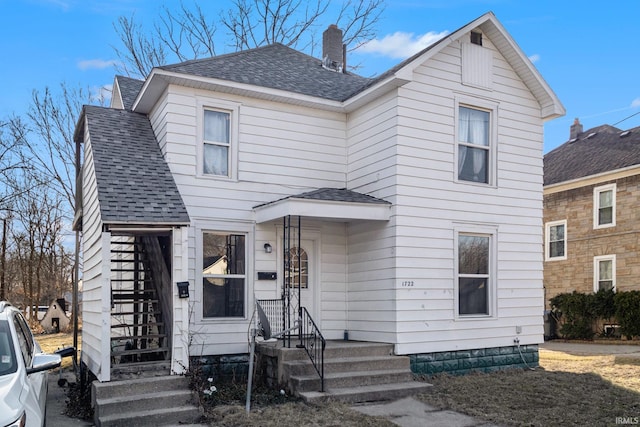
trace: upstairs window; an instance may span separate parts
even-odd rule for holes
[[[616,184],[611,184],[594,188],[594,228],[603,228],[615,226],[616,220]]]
[[[489,184],[489,172],[491,156],[490,149],[490,133],[491,112],[463,106],[459,106],[458,115],[458,180]]]
[[[230,176],[229,172],[230,168],[230,123],[231,115],[229,112],[207,109],[204,110],[203,133],[203,174],[221,176],[226,177]]]
[[[547,261],[558,260],[567,260],[567,240],[566,236],[567,224],[565,219],[561,221],[548,222],[545,227],[545,257]]]

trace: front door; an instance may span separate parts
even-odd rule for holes
[[[317,278],[318,268],[316,257],[315,240],[301,239],[299,250],[297,243],[292,245],[289,250],[288,265],[288,269],[286,259],[279,263],[283,271],[279,275],[282,279],[281,284],[284,295],[289,294],[291,298],[291,305],[293,309],[293,313],[297,313],[298,305],[298,292],[301,307],[305,307],[318,326],[319,320],[316,297],[318,289],[318,282]],[[281,256],[286,257],[284,253]]]

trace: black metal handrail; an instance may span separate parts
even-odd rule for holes
[[[305,307],[300,307],[300,341],[301,341],[300,345],[304,348],[321,380],[321,392],[324,392],[324,353],[326,346],[326,341],[322,334]]]

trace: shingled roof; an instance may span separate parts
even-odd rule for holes
[[[84,116],[88,125],[102,221],[106,224],[140,224],[175,225],[188,224],[190,220],[185,206],[169,168],[162,155],[148,119],[146,115],[124,110],[92,106],[84,106]]]
[[[263,87],[282,90],[336,101],[343,101],[372,84],[375,80],[350,73],[334,72],[324,68],[320,60],[283,45],[278,43],[266,46],[204,59],[194,60],[157,68],[162,70],[208,78],[220,79]]]
[[[125,109],[131,110],[134,102],[137,96],[144,85],[144,81],[139,80],[119,75],[115,77],[120,91],[120,95]]]
[[[358,203],[377,204],[381,204],[390,205],[390,202],[368,195],[344,188],[322,188],[295,195],[290,196],[253,207],[256,208],[279,202],[288,199],[301,199],[318,200],[340,202]]]
[[[577,138],[571,140],[558,147],[544,156],[544,182],[545,186],[587,177],[640,164],[640,127],[624,131],[609,125],[602,125],[577,134]]]

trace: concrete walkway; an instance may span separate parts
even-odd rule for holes
[[[554,340],[545,342],[539,346],[540,350],[562,352],[574,355],[591,355],[595,356],[608,355],[636,357],[640,357],[640,341],[635,344],[624,344],[624,341],[618,341],[609,343],[589,342],[568,342],[561,340]]]
[[[74,418],[69,417],[64,414],[66,407],[66,399],[67,385],[60,387],[58,381],[60,377],[58,371],[49,372],[47,401],[46,424],[48,427],[79,426],[93,426],[93,423]],[[71,372],[64,371],[62,377],[68,381],[75,382],[75,375]]]
[[[437,409],[412,397],[408,397],[392,402],[353,406],[352,409],[367,415],[374,416],[381,416],[386,418],[395,424],[402,427],[439,427],[443,426],[452,427],[498,427],[492,424],[477,420],[471,417],[454,411]]]

